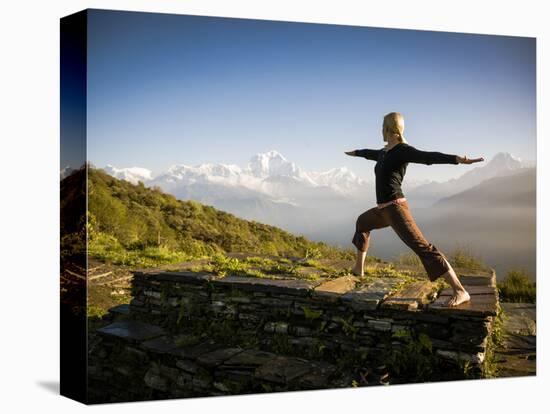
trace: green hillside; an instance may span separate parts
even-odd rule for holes
[[[340,249],[326,244],[310,241],[303,237],[293,235],[276,227],[238,218],[233,215],[193,201],[181,201],[157,188],[148,188],[141,183],[134,185],[126,181],[117,179],[96,168],[89,167],[88,173],[89,251],[91,257],[118,264],[146,266],[164,263],[170,263],[231,252],[242,252],[283,256],[341,259],[353,257],[353,251]]]

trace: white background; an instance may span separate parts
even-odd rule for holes
[[[1,158],[0,271],[0,410],[5,413],[42,411],[79,412],[86,411],[127,413],[182,411],[191,412],[293,412],[309,410],[320,412],[372,412],[376,410],[412,412],[476,412],[488,410],[499,412],[521,412],[533,409],[548,400],[545,394],[550,389],[546,330],[548,326],[547,310],[548,286],[544,250],[548,251],[548,219],[540,213],[548,209],[548,193],[543,187],[550,167],[541,161],[550,155],[544,140],[548,131],[548,100],[549,48],[548,13],[544,11],[544,1],[416,1],[399,0],[370,2],[366,1],[225,1],[221,0],[85,1],[13,1],[3,3],[0,19],[0,126]],[[85,8],[98,8],[152,11],[203,15],[450,31],[537,37],[538,113],[538,218],[538,252],[537,288],[538,334],[537,377],[467,381],[338,390],[316,391],[103,405],[89,408],[58,395],[59,367],[58,281],[59,197],[59,18]]]

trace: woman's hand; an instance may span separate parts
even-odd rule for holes
[[[348,155],[350,156],[354,156],[356,155],[356,151],[354,150],[352,151],[348,151],[344,153]]]
[[[464,164],[471,164],[484,161],[484,158],[482,157],[473,159],[469,159],[469,158],[465,156],[463,157],[458,157],[459,159],[459,163]]]

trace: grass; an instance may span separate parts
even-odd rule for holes
[[[454,267],[474,271],[488,271],[489,269],[484,260],[480,255],[474,253],[470,247],[458,245],[455,249],[451,251],[448,257],[450,264]]]
[[[155,267],[164,264],[172,264],[190,260],[194,257],[182,252],[172,250],[164,246],[147,246],[142,248],[130,249],[125,248],[116,238],[105,233],[98,233],[89,242],[89,252],[90,256],[103,262],[119,265],[142,267]]]
[[[241,259],[220,254],[212,257],[207,264],[199,265],[192,268],[193,271],[199,271],[210,272],[223,277],[227,275],[266,278],[274,278],[282,276],[299,279],[316,280],[322,277],[328,278],[341,276],[349,273],[349,269],[339,269],[335,267],[324,264],[317,260],[312,259],[308,259],[300,261],[292,261],[286,258],[267,258],[256,256],[249,257]],[[318,270],[312,272],[311,269]]]
[[[485,359],[482,365],[483,378],[497,378],[499,372],[495,354],[496,349],[504,344],[504,321],[507,317],[503,309],[499,305],[497,312],[497,314],[494,320],[492,330],[487,343]]]
[[[500,301],[505,302],[532,303],[536,303],[536,283],[530,281],[529,275],[527,271],[520,269],[513,269],[508,272],[506,276],[502,281],[497,283]]]
[[[408,253],[403,253],[399,254],[395,260],[393,262],[394,264],[399,265],[418,267],[422,267],[422,262],[421,262],[419,257],[413,252],[406,252]]]

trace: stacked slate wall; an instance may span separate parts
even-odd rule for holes
[[[438,302],[411,307],[390,306],[391,302],[379,286],[396,281],[379,281],[375,291],[364,286],[358,286],[352,276],[332,281],[251,278],[232,276],[218,278],[208,273],[176,272],[146,273],[135,272],[132,287],[133,298],[122,319],[99,330],[91,342],[89,355],[91,400],[96,402],[217,395],[351,386],[353,366],[376,361],[395,350],[405,350],[411,339],[427,338],[432,351],[444,367],[459,366],[467,361],[476,377],[481,375],[487,344],[498,305],[496,290],[491,284],[470,287],[473,305],[456,309],[440,307]],[[341,368],[350,369],[348,376]]]

